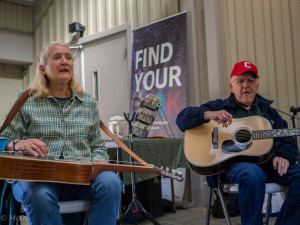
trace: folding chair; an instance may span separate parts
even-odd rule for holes
[[[207,207],[206,218],[206,225],[209,225],[210,221],[210,214],[212,195],[212,190],[216,191],[217,195],[219,196],[223,211],[227,225],[231,225],[231,223],[227,208],[225,203],[224,202],[223,194],[224,192],[231,193],[236,193],[238,192],[238,188],[232,189],[234,188],[229,188],[233,185],[231,184],[224,184],[221,182],[219,176],[217,180],[219,182],[218,183],[216,187],[213,186],[209,187],[209,194]],[[271,205],[272,195],[273,193],[282,192],[287,192],[289,187],[287,186],[280,185],[276,183],[266,183],[266,189],[265,193],[268,194],[267,201],[266,214],[264,224],[267,225],[269,224],[270,211]]]

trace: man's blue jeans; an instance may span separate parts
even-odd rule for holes
[[[263,219],[262,210],[265,193],[265,182],[272,182],[290,186],[289,190],[280,212],[276,221],[276,225],[293,225],[300,224],[300,165],[298,164],[291,165],[288,170],[287,174],[280,176],[278,174],[271,166],[264,168],[252,163],[240,162],[233,165],[224,171],[224,177],[222,177],[223,182],[234,183],[239,184],[239,200],[241,220],[243,225],[263,225]]]
[[[62,225],[62,220],[59,211],[58,201],[79,200],[79,199],[91,201],[91,204],[88,217],[89,225],[115,225],[120,204],[122,188],[122,182],[115,172],[101,172],[89,186],[81,185],[77,185],[42,182],[35,182],[19,181],[12,184],[13,195],[18,202],[21,202],[26,210],[26,214],[30,224],[33,225]]]

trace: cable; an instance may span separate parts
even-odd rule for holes
[[[291,115],[278,109],[271,106],[271,108],[275,109],[275,110],[288,116],[293,117],[296,119],[300,120],[300,118],[293,115]]]

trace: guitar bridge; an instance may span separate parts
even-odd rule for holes
[[[213,127],[212,138],[212,142],[214,149],[217,149],[218,147],[218,129],[216,126],[214,129]]]

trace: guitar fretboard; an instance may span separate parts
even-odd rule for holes
[[[300,134],[300,129],[298,128],[294,128],[296,129],[281,129],[263,130],[257,130],[252,132],[252,138],[253,140],[264,139],[274,138],[278,137],[295,136],[299,136]]]

